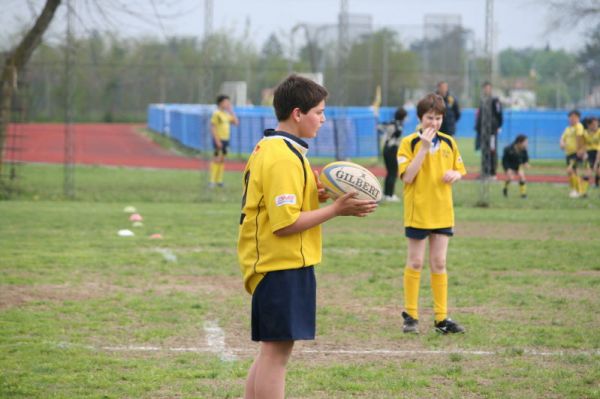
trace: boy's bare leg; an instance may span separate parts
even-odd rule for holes
[[[426,239],[419,240],[419,239],[408,238],[407,262],[406,266],[412,269],[417,271],[421,271],[423,267],[425,254],[426,244]]]
[[[294,345],[294,341],[281,341],[265,342],[263,341],[258,355],[250,369],[246,384],[245,399],[283,399],[285,396],[285,386],[286,366]]]
[[[449,240],[449,236],[441,234],[431,234],[429,238],[429,242],[430,246],[429,251],[430,264],[432,273],[438,273],[436,274],[446,273],[446,259],[447,251]]]

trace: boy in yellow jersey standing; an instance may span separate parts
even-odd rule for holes
[[[577,173],[577,168],[581,169],[584,160],[586,156],[584,138],[584,128],[580,121],[580,112],[577,110],[573,110],[568,113],[569,125],[564,131],[560,139],[560,148],[564,150],[566,155],[567,170],[567,174],[569,178],[570,191],[569,196],[572,198],[577,198],[587,192],[587,184],[581,181]]]
[[[463,333],[466,329],[448,317],[447,303],[448,281],[446,266],[446,255],[449,241],[449,237],[453,235],[454,217],[452,195],[452,184],[461,179],[466,171],[455,140],[450,136],[439,131],[445,111],[444,98],[432,92],[420,100],[417,106],[417,114],[421,123],[421,129],[403,139],[398,153],[399,175],[404,183],[404,223],[408,246],[407,262],[404,272],[404,290],[405,310],[402,314],[404,320],[403,329],[404,333],[418,333],[418,301],[421,272],[423,268],[427,239],[429,243],[429,257],[431,272],[431,286],[433,298],[435,318],[434,325],[436,331],[443,333]]]
[[[260,342],[260,350],[248,373],[244,399],[284,398],[286,365],[296,340],[313,340],[315,335],[316,301],[316,286],[314,266],[321,262],[321,224],[337,216],[365,216],[375,210],[377,205],[374,201],[353,199],[355,193],[349,193],[337,199],[333,204],[320,208],[318,204],[328,198],[312,170],[306,157],[308,146],[304,139],[314,138],[325,119],[324,111],[327,92],[325,88],[312,81],[292,74],[275,89],[273,104],[278,121],[276,129],[265,130],[263,139],[256,145],[243,173],[243,192],[238,244],[238,254],[245,287],[252,296],[252,340]]]
[[[600,150],[600,133],[599,122],[597,116],[588,118],[587,128],[584,133],[584,139],[587,152],[588,173],[589,179],[593,174],[594,178],[594,184],[595,188],[599,188],[600,178],[600,160],[598,156],[598,150]]]
[[[231,101],[229,97],[225,95],[219,95],[216,100],[217,108],[212,115],[210,120],[214,151],[214,157],[210,167],[210,181],[209,186],[213,187],[216,185],[223,187],[224,160],[228,150],[230,135],[230,124],[239,125],[239,120],[233,112]]]

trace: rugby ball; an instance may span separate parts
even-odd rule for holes
[[[377,178],[367,169],[357,164],[351,162],[341,161],[327,164],[320,173],[319,179],[331,197],[336,198],[346,193],[353,191],[357,193],[356,199],[367,200],[374,200],[378,202],[382,199],[382,191],[381,186]]]

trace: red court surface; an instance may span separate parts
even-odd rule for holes
[[[75,145],[74,158],[76,164],[167,169],[178,169],[195,170],[206,167],[206,162],[200,159],[176,155],[164,149],[136,130],[144,126],[137,124],[73,124]],[[10,126],[6,143],[5,160],[29,163],[51,163],[63,164],[64,158],[65,125],[61,124],[22,124]],[[567,183],[567,176],[545,175],[528,175],[528,181],[533,182]],[[230,171],[242,171],[245,163],[237,161],[229,161],[226,168]],[[385,169],[381,167],[371,167],[370,169],[377,177],[385,176]],[[470,173],[465,179],[476,179],[478,174]],[[502,179],[503,175],[498,175],[498,179]]]

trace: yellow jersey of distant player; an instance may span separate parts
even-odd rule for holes
[[[278,230],[291,225],[297,220],[301,212],[319,209],[317,184],[309,163],[305,156],[308,146],[304,141],[288,133],[271,130],[266,130],[263,140],[259,141],[249,159],[243,174],[242,214],[240,220],[238,243],[238,256],[246,290],[251,294],[267,272],[279,270],[295,269],[320,263],[322,254],[321,241],[321,225],[316,226],[301,232],[281,237],[273,233]]]
[[[600,149],[600,128],[593,132],[586,129],[584,133],[584,138],[587,152],[588,151],[599,151]]]
[[[221,140],[230,140],[230,125],[234,120],[234,116],[217,108],[213,113],[210,121],[211,125],[215,126],[216,132],[217,137]]]
[[[584,127],[580,122],[572,126],[568,126],[564,131],[560,139],[564,142],[564,150],[567,155],[571,155],[577,153],[577,137],[584,137]]]
[[[442,178],[447,171],[454,170],[464,175],[466,171],[456,142],[451,136],[438,132],[432,143],[429,153],[425,157],[420,169],[412,183],[404,183],[404,226],[423,229],[449,228],[454,226],[454,217],[452,191],[452,185],[444,182]],[[421,148],[420,131],[407,136],[402,140],[398,153],[399,175],[402,176],[413,159]]]

